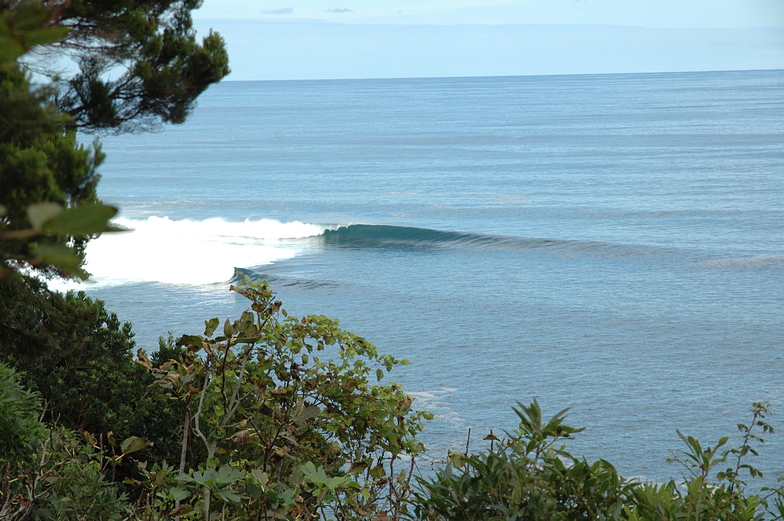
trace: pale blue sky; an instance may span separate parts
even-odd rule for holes
[[[203,7],[194,14],[199,31],[215,28],[226,38],[231,56],[232,80],[466,76],[759,69],[784,68],[784,0],[373,0],[205,0]]]

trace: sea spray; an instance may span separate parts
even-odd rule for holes
[[[115,222],[129,231],[102,235],[91,242],[87,250],[87,271],[91,273],[91,282],[112,285],[141,282],[198,285],[225,282],[231,279],[236,267],[254,267],[293,257],[303,250],[304,245],[283,244],[283,240],[320,236],[328,227],[298,222],[285,223],[268,219],[254,221],[230,222],[217,218],[202,220],[175,220],[164,217],[151,216],[145,219],[119,218]]]

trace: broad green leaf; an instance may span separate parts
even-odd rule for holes
[[[60,244],[58,245],[38,245],[37,250],[38,258],[35,262],[36,264],[53,265],[58,267],[84,280],[90,275],[80,268],[81,260],[72,249],[64,245]]]
[[[326,487],[333,491],[340,487],[348,484],[353,480],[348,476],[341,476],[337,477],[333,477],[328,480],[326,484]]]
[[[256,468],[251,471],[251,474],[258,484],[263,487],[268,483],[269,479],[268,475],[264,472],[257,468]]]
[[[281,503],[284,507],[287,507],[294,503],[294,498],[296,495],[296,490],[287,489],[280,493],[278,497],[282,500]]]
[[[224,501],[229,501],[235,503],[239,503],[243,498],[243,497],[235,493],[232,489],[228,488],[217,489],[216,494]]]
[[[63,207],[60,204],[52,202],[44,202],[35,204],[29,206],[26,211],[29,220],[32,227],[38,229],[43,228],[46,223],[64,211]]]
[[[143,438],[132,436],[123,441],[121,445],[121,450],[123,455],[133,453],[145,448],[146,442]]]
[[[25,36],[24,41],[28,47],[52,43],[64,38],[69,32],[68,28],[61,26],[49,26],[33,31],[31,31]]]
[[[215,472],[214,477],[215,481],[219,484],[229,484],[244,478],[244,473],[239,470],[234,468],[229,465],[223,465]]]
[[[234,328],[228,318],[225,321],[223,329],[224,335],[226,338],[231,337],[234,333]]]
[[[358,475],[365,471],[369,465],[365,462],[360,462],[362,461],[353,463],[352,464],[349,470],[349,473],[353,475]]]
[[[303,422],[310,419],[318,417],[321,413],[320,407],[313,405],[308,405],[297,411],[292,419],[296,422]]]
[[[133,231],[133,229],[112,223],[107,223],[105,228],[102,232],[126,232]]]
[[[218,317],[205,321],[205,330],[204,335],[208,337],[212,336],[214,332],[217,328],[220,323]]]
[[[104,205],[85,205],[67,209],[48,221],[43,227],[45,232],[67,235],[90,235],[100,233],[107,230],[107,225],[109,220],[116,215],[117,209],[113,207]]]
[[[326,474],[320,465],[317,469],[314,464],[315,463],[309,461],[304,465],[302,466],[302,470],[307,480],[317,486],[321,487],[327,485],[331,479]]]
[[[194,335],[184,335],[178,339],[177,344],[180,345],[193,345],[199,347],[203,347],[203,341],[202,337]]]
[[[4,35],[0,35],[0,67],[7,67],[14,63],[17,58],[22,55],[25,51],[22,45],[21,45],[14,39]]]

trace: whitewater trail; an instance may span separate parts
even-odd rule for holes
[[[86,270],[91,274],[90,282],[100,285],[116,285],[141,282],[154,282],[172,284],[199,285],[226,282],[232,278],[236,267],[255,267],[294,257],[303,249],[302,245],[285,244],[285,240],[320,236],[328,227],[298,222],[281,222],[269,219],[254,221],[230,222],[217,218],[202,221],[192,220],[173,220],[167,217],[152,216],[145,219],[120,218],[114,222],[129,231],[104,234],[88,244]],[[61,289],[70,289],[73,284],[65,283]]]

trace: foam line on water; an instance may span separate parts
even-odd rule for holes
[[[234,274],[235,267],[250,267],[268,264],[296,256],[298,252],[295,246],[278,243],[283,239],[294,239],[321,235],[327,227],[299,222],[286,223],[268,219],[255,221],[229,222],[219,218],[213,218],[201,221],[172,219],[152,216],[145,219],[119,218],[115,223],[131,231],[105,234],[88,244],[86,270],[91,273],[91,281],[98,284],[118,284],[142,282],[156,282],[183,285],[200,285],[229,281]]]

